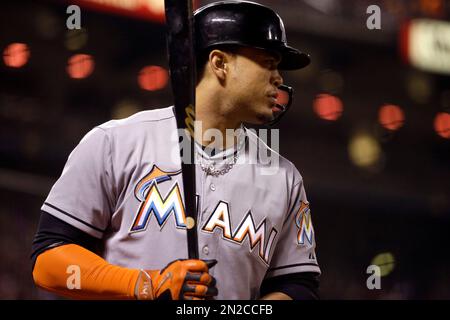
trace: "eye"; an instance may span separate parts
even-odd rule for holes
[[[270,58],[265,60],[265,63],[269,69],[276,69],[278,64],[276,60],[274,58]]]

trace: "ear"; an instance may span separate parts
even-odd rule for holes
[[[230,59],[229,54],[220,50],[216,49],[210,52],[209,57],[209,66],[212,72],[221,82],[225,80],[228,73],[228,64]]]

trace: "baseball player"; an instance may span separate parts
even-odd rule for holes
[[[320,272],[315,252],[315,236],[302,176],[292,163],[279,155],[276,174],[262,174],[261,170],[269,165],[258,160],[258,152],[275,153],[242,123],[261,124],[275,121],[286,110],[277,101],[277,90],[284,82],[278,70],[300,69],[309,64],[309,56],[288,45],[282,20],[272,9],[256,3],[240,1],[220,1],[201,8],[194,13],[198,76],[196,91],[196,119],[201,122],[203,130],[216,129],[226,137],[230,136],[228,129],[234,129],[233,138],[219,145],[206,136],[196,141],[196,176],[198,216],[197,225],[200,259],[187,259],[186,228],[178,139],[170,139],[177,130],[173,107],[144,111],[121,120],[112,120],[96,127],[83,138],[70,155],[61,175],[52,188],[41,209],[40,223],[33,244],[33,277],[37,286],[60,295],[83,299],[316,299]]]

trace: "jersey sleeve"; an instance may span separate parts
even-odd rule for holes
[[[288,274],[303,272],[308,272],[321,273],[317,260],[315,250],[316,245],[315,238],[315,234],[312,222],[310,207],[306,195],[302,177],[301,177],[297,170],[297,180],[292,190],[290,204],[281,232],[279,240],[275,248],[266,277],[267,278]]]
[[[114,206],[114,187],[111,163],[111,150],[110,143],[107,133],[104,129],[97,127],[85,135],[69,156],[61,175],[52,188],[41,209],[46,212],[83,231],[96,238],[102,238],[110,220]]]

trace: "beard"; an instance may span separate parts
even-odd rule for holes
[[[256,110],[256,119],[258,123],[256,124],[267,124],[267,123],[272,121],[275,119],[276,115],[272,110],[271,106],[267,104],[267,100],[265,100],[261,102],[261,107],[257,109]]]
[[[254,124],[261,124],[259,125],[265,124],[271,121],[275,118],[273,114],[272,115],[262,114],[258,114],[257,117],[257,121],[259,122]]]
[[[265,95],[256,101],[254,96],[250,97],[248,96],[244,99],[240,101],[235,101],[235,109],[239,115],[239,117],[243,122],[256,125],[263,125],[273,120],[274,118],[274,113],[271,109],[271,107],[267,100],[267,96]]]

